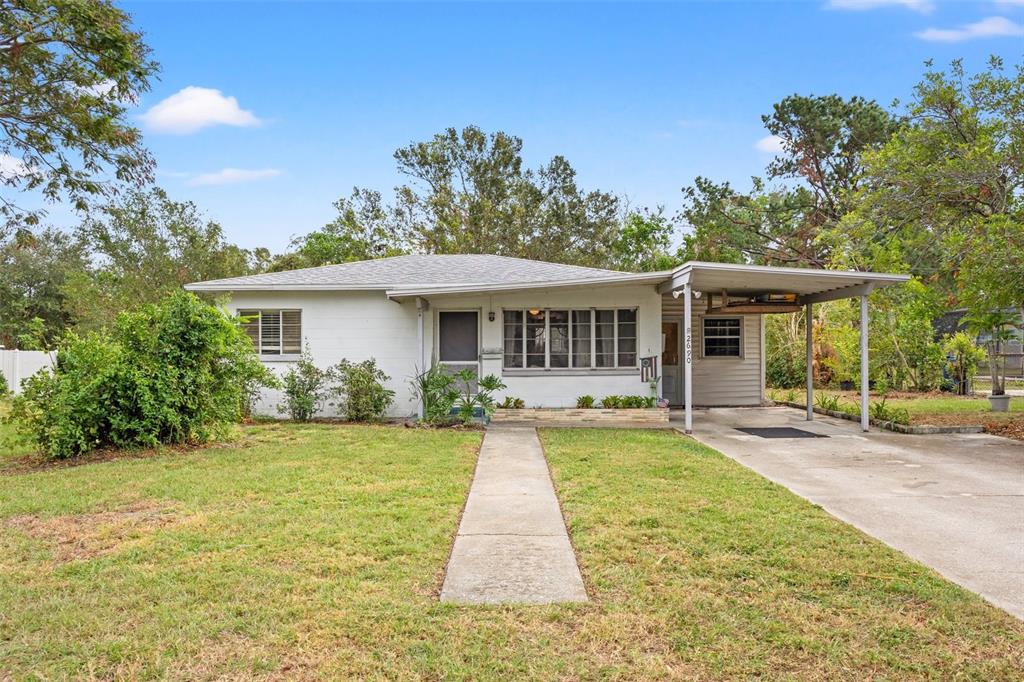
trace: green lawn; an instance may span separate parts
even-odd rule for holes
[[[1009,411],[1004,413],[992,412],[987,398],[982,395],[958,396],[940,393],[915,394],[911,393],[900,393],[886,397],[886,404],[891,407],[907,409],[911,424],[944,425],[982,425],[986,431],[997,435],[1024,440],[1024,397],[1014,397],[1010,399]],[[815,397],[822,395],[839,395],[842,409],[853,414],[859,414],[859,394],[852,391],[838,391],[826,389],[815,389]],[[805,390],[769,389],[768,397],[773,400],[806,404]],[[881,395],[871,395],[870,400],[873,404],[883,399]]]
[[[911,415],[943,415],[987,413],[991,411],[988,399],[984,395],[964,396],[930,393],[917,395],[904,393],[886,397],[886,404],[906,409]],[[854,391],[841,391],[816,388],[815,395],[838,395],[847,407],[859,407],[859,394]],[[770,398],[789,401],[791,396],[795,402],[806,404],[806,390],[769,389]],[[1010,412],[1024,414],[1024,397],[1012,397],[1010,401]],[[883,397],[879,395],[870,395],[870,402],[879,402]]]
[[[589,604],[540,607],[462,607],[437,603],[436,594],[472,473],[479,433],[330,425],[266,425],[247,428],[236,445],[29,472],[21,468],[0,473],[0,679],[81,677],[202,679],[216,676],[441,679],[622,679],[791,677],[808,678],[1014,678],[1024,662],[1024,625],[717,453],[669,432],[547,429],[542,436],[593,599]]]

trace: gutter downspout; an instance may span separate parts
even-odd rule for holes
[[[427,306],[426,300],[421,297],[416,297],[417,319],[418,365],[422,366],[424,355],[424,311]],[[423,401],[421,401],[417,408],[418,414],[420,418],[425,418]],[[423,372],[428,368],[423,367]]]

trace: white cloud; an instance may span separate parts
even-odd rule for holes
[[[755,148],[762,152],[774,154],[778,154],[784,151],[783,141],[781,137],[774,135],[769,135],[758,140],[755,144]]]
[[[31,168],[20,159],[9,154],[4,153],[0,153],[0,181],[9,180],[13,180],[22,177],[26,177],[32,174]]]
[[[235,98],[222,94],[219,90],[193,86],[188,86],[158,103],[142,115],[143,120],[149,129],[155,132],[178,134],[189,134],[210,126],[225,125],[244,127],[258,126],[262,123],[252,112],[241,108]]]
[[[216,172],[200,174],[189,180],[187,184],[191,186],[206,186],[242,183],[272,178],[281,175],[281,171],[277,169],[247,169],[225,168]]]
[[[960,42],[974,39],[994,37],[1011,37],[1024,36],[1024,26],[1003,17],[988,17],[977,22],[952,29],[929,28],[914,35],[920,39],[935,42]]]
[[[930,13],[934,8],[934,4],[929,0],[828,0],[828,7],[832,9],[858,11],[862,11],[876,9],[886,7],[903,7],[921,13]]]

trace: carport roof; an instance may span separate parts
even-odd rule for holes
[[[788,293],[798,295],[800,303],[811,303],[858,296],[877,288],[904,282],[910,279],[909,275],[884,273],[767,266],[690,261],[673,270],[659,289],[662,293],[679,291],[688,283],[693,290],[716,293],[725,290],[731,295],[748,295]]]

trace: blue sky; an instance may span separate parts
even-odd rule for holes
[[[813,3],[507,4],[372,4],[124,3],[162,66],[160,80],[132,112],[158,162],[158,183],[179,199],[192,199],[224,226],[229,239],[243,246],[283,250],[291,237],[319,228],[333,217],[332,202],[356,185],[388,191],[400,181],[391,155],[395,149],[448,127],[472,124],[521,136],[528,165],[535,166],[560,153],[577,168],[580,185],[627,195],[632,204],[679,210],[682,188],[699,174],[745,186],[771,156],[759,116],[788,93],[862,95],[887,104],[895,97],[907,98],[929,57],[942,64],[961,56],[970,70],[980,69],[991,53],[1018,64],[1024,51],[1024,0],[953,4],[912,0],[825,0]]]

